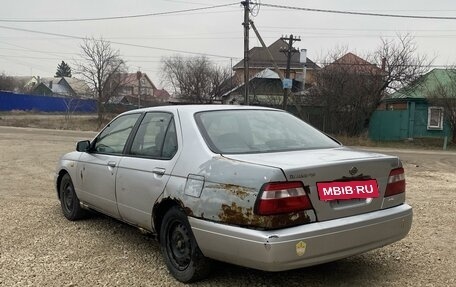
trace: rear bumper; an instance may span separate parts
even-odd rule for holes
[[[267,231],[261,231],[215,223],[190,217],[189,221],[198,244],[203,254],[210,258],[243,266],[268,271],[279,271],[299,268],[336,260],[357,254],[389,244],[404,238],[410,230],[413,216],[412,208],[407,203],[393,208],[329,221],[312,223],[300,226],[277,230]]]

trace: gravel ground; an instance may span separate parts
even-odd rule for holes
[[[94,133],[0,127],[0,286],[184,286],[170,276],[162,260],[158,244],[154,239],[142,234],[134,228],[101,215],[93,215],[89,218],[78,222],[67,221],[62,215],[53,184],[54,169],[60,155],[74,149],[76,140],[91,138]],[[455,234],[456,230],[456,154],[447,152],[384,150],[385,153],[397,154],[403,159],[406,170],[408,202],[414,207],[414,221],[411,232],[404,240],[380,249],[339,261],[308,268],[278,273],[268,273],[216,262],[211,278],[192,285],[200,286],[456,286]]]

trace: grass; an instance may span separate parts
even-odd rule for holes
[[[16,111],[4,112],[0,113],[0,125],[7,126],[37,128],[54,129],[72,130],[89,131],[98,131],[101,127],[99,126],[96,114],[76,114],[70,115],[59,113],[48,113]],[[113,115],[108,115],[102,126],[103,126],[111,119],[115,116]]]
[[[344,135],[337,135],[333,137],[335,137],[346,146],[360,146],[371,147],[390,148],[413,149],[420,149],[439,150],[443,149],[444,142],[444,138],[415,138],[412,140],[388,141],[373,141],[368,138],[366,134],[359,137],[351,137]],[[451,139],[448,139],[447,146],[447,150],[456,150],[456,144],[451,142]]]

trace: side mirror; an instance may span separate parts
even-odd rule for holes
[[[88,140],[83,140],[85,141],[81,141],[77,142],[76,149],[76,151],[81,152],[87,152],[90,146],[90,141]]]

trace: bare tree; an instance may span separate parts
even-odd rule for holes
[[[83,60],[80,62],[76,63],[77,69],[77,73],[87,80],[89,85],[94,91],[97,102],[98,116],[98,121],[101,126],[105,112],[105,105],[113,95],[117,93],[120,88],[120,81],[114,81],[118,84],[113,85],[111,79],[120,73],[126,72],[126,66],[118,50],[114,50],[109,42],[102,39],[86,38],[81,45],[81,56]]]
[[[232,87],[226,82],[230,77],[231,72],[228,68],[224,68],[216,65],[205,56],[184,58],[180,56],[175,56],[162,59],[162,77],[164,82],[172,88],[176,97],[192,103],[212,103],[222,95]]]
[[[316,105],[322,106],[324,110],[324,125],[323,129],[327,132],[335,134],[346,134],[352,136],[360,135],[367,128],[369,120],[385,93],[394,91],[415,81],[429,68],[426,57],[416,54],[417,47],[412,37],[406,35],[390,41],[382,40],[382,44],[374,53],[364,56],[364,59],[340,49],[331,52],[324,61],[326,65],[316,73],[316,84],[313,88],[310,96]]]
[[[323,107],[325,119],[323,129],[329,133],[340,134],[357,135],[363,130],[370,115],[375,109],[380,99],[381,95],[379,91],[382,84],[382,70],[375,65],[351,53],[347,53],[343,50],[335,50],[326,59],[327,65],[316,73],[316,83],[315,88],[311,90],[313,94],[314,105]]]
[[[3,73],[1,74],[0,75],[0,90],[7,91],[14,91],[17,87],[18,86],[17,82],[14,78]]]
[[[65,106],[65,127],[66,129],[70,128],[72,117],[74,113],[77,109],[79,105],[80,101],[80,99],[79,98],[71,97],[67,97],[62,99]]]
[[[418,47],[414,39],[409,33],[405,35],[399,35],[393,40],[381,39],[382,43],[381,44],[374,54],[375,62],[380,66],[384,65],[384,72],[383,83],[378,93],[389,92],[393,92],[412,83],[429,70],[431,62],[425,55],[421,55],[417,53]]]

